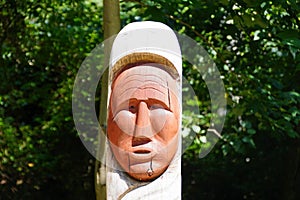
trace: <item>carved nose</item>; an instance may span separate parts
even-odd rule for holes
[[[137,113],[135,129],[134,133],[134,137],[137,138],[149,138],[153,135],[152,132],[150,120],[150,112],[146,103],[144,102],[140,102],[138,107],[138,111]]]
[[[136,125],[140,127],[142,127],[146,126],[150,124],[149,114],[149,110],[147,104],[144,102],[140,102],[138,108],[137,118]]]

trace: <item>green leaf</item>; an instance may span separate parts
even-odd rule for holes
[[[256,134],[256,130],[254,129],[247,129],[247,134],[248,132],[251,136],[252,135]]]
[[[294,138],[299,138],[299,134],[295,131],[293,129],[289,129],[288,131],[287,129],[287,133],[289,137]]]
[[[300,35],[299,31],[293,30],[290,30],[282,32],[276,35],[283,40],[283,44],[284,44],[295,47],[296,49],[300,49]],[[295,49],[294,51],[296,51]]]
[[[242,141],[251,145],[251,147],[255,148],[256,146],[253,139],[250,137],[246,136],[242,138]]]
[[[199,133],[201,129],[200,126],[196,125],[192,125],[192,128],[194,132]]]

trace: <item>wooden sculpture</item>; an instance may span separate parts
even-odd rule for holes
[[[125,26],[117,36],[112,47],[110,62],[110,67],[107,132],[108,142],[106,165],[107,172],[106,176],[107,194],[107,199],[111,200],[122,199],[181,199],[181,174],[180,170],[181,142],[180,132],[181,128],[181,67],[182,63],[179,45],[175,34],[168,26],[157,22],[136,22]]]

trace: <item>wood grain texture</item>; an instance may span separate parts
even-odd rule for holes
[[[107,149],[106,142],[106,138],[103,137],[104,134],[100,134],[98,139],[99,143],[97,151],[97,159],[95,162],[95,191],[97,200],[106,200],[106,184],[105,163],[102,161],[105,161],[106,147]],[[104,39],[107,39],[114,35],[118,33],[120,29],[120,9],[119,0],[103,0],[103,17],[104,35]],[[100,109],[100,113],[99,121],[102,131],[106,132],[106,128],[105,126],[107,118],[107,103],[108,89],[107,91],[108,85],[108,70],[106,70],[103,75],[101,81],[101,90]],[[108,65],[110,54],[112,44],[106,43],[105,50],[105,63],[107,67]]]

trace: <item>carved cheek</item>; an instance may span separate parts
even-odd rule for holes
[[[152,128],[155,134],[159,133],[164,127],[166,122],[166,112],[169,112],[164,109],[155,109],[150,111],[150,120]]]
[[[171,112],[163,109],[157,109],[152,111],[151,111],[150,115],[152,128],[153,128],[155,132],[164,142],[168,142],[170,140],[177,134],[179,125],[178,126],[178,121],[174,114],[174,113]]]
[[[133,136],[134,131],[135,127],[136,115],[127,110],[121,110],[115,115],[114,120],[114,121],[118,127],[122,132],[127,134],[131,136]]]
[[[167,143],[168,143],[173,139],[175,135],[177,135],[179,127],[179,123],[177,119],[174,114],[175,113],[169,112],[168,113],[167,111],[166,116],[165,124],[162,130],[158,133],[160,138]]]

